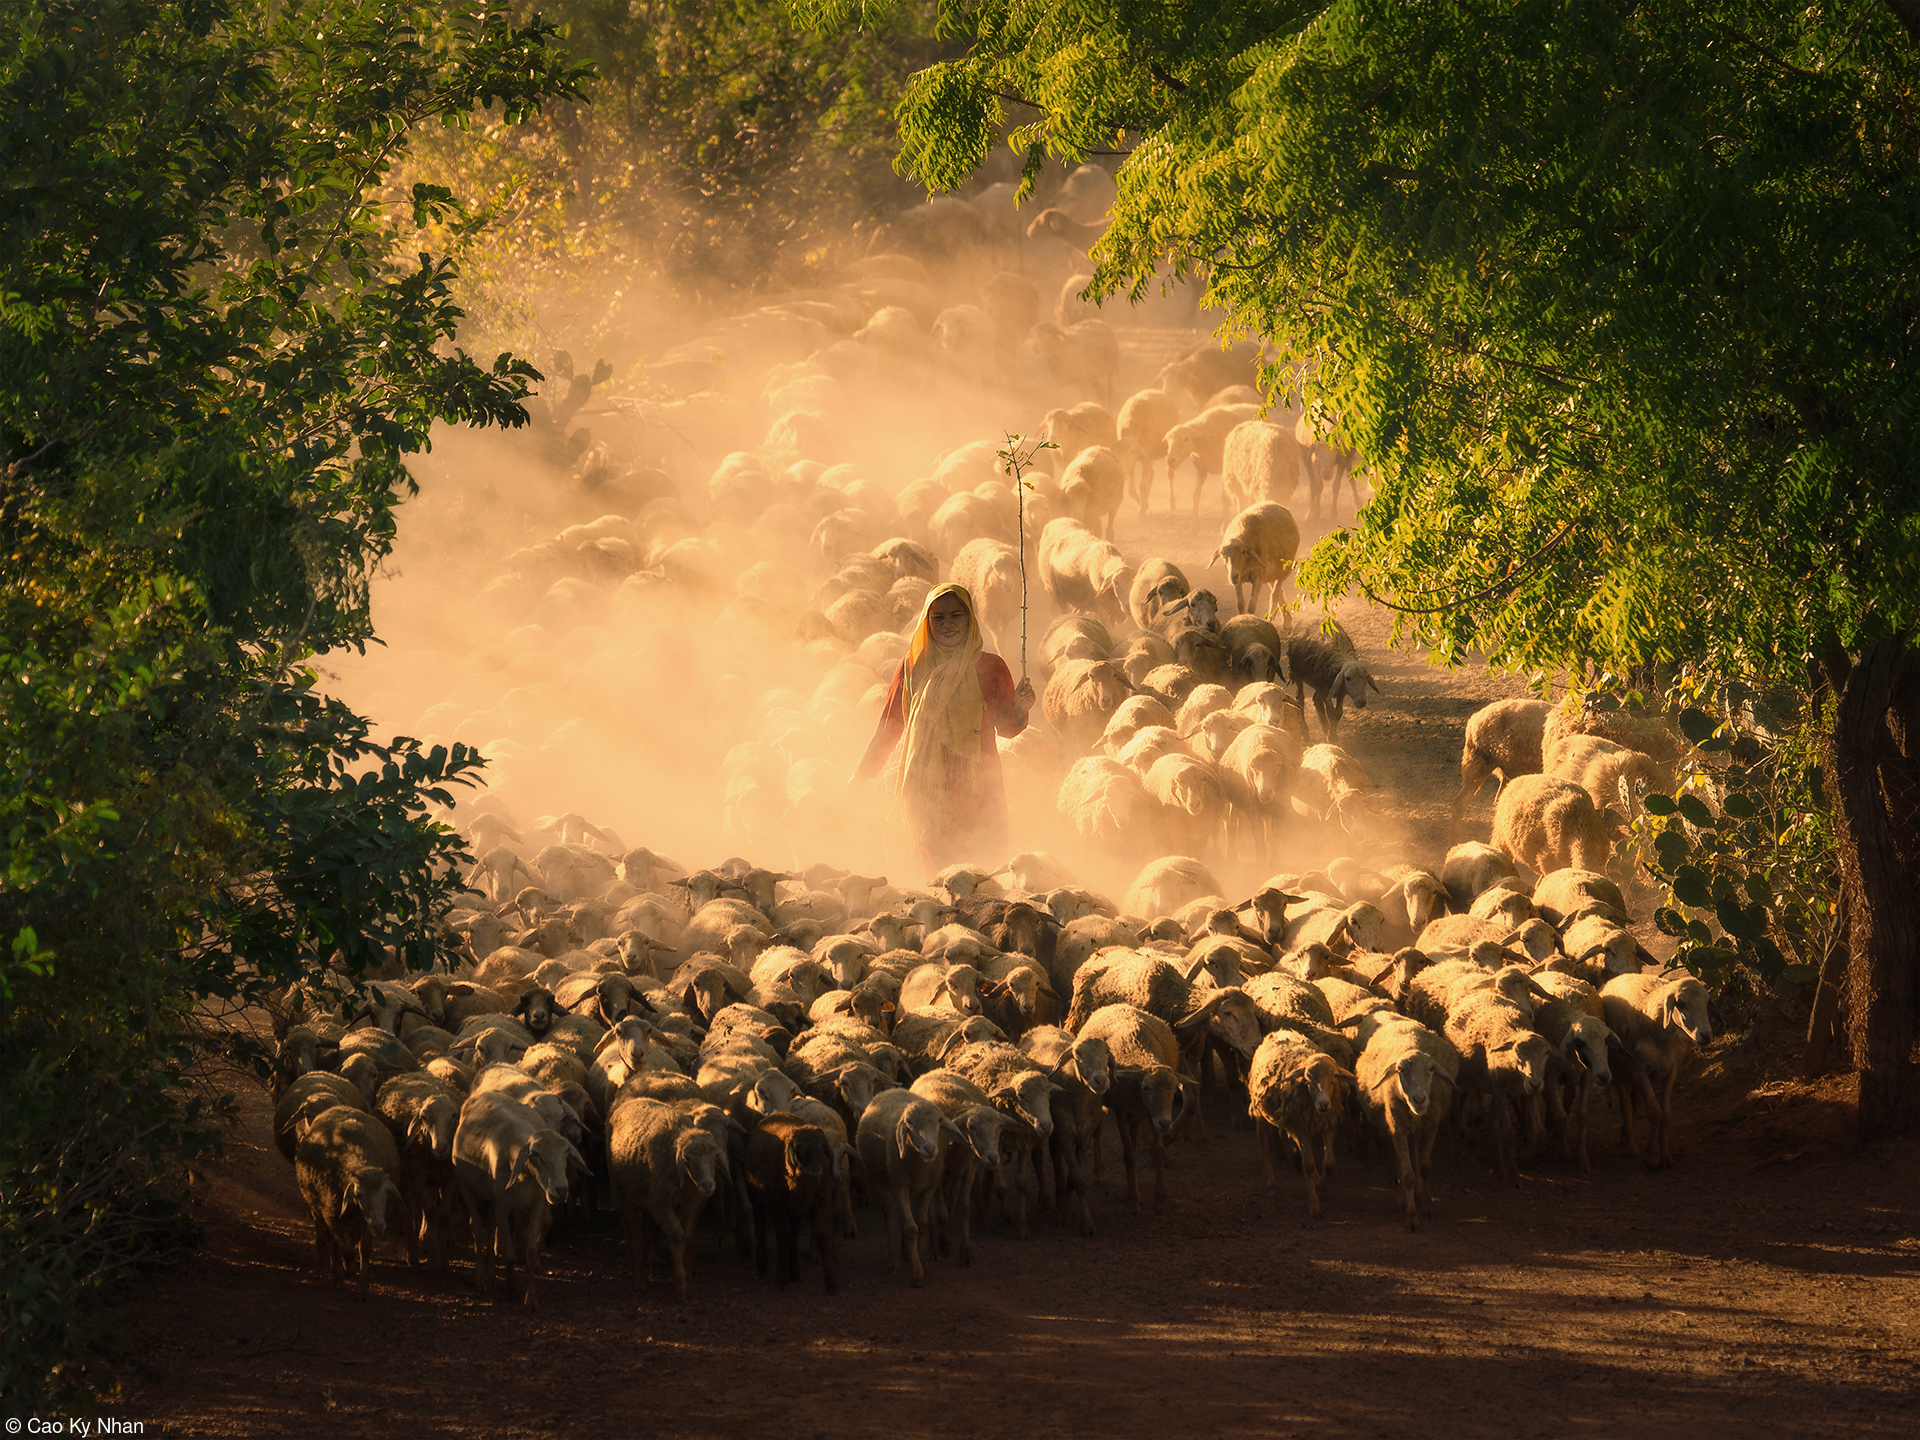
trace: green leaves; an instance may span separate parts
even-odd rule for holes
[[[178,1163],[213,1147],[231,1104],[206,1104],[183,1079],[244,1010],[338,952],[350,970],[399,954],[421,968],[435,960],[462,849],[429,812],[475,778],[480,758],[466,748],[374,741],[365,720],[315,692],[314,654],[369,640],[368,579],[393,542],[396,506],[415,489],[404,463],[438,423],[523,424],[532,367],[506,356],[486,370],[458,350],[454,269],[404,241],[406,224],[456,227],[464,213],[450,186],[387,187],[416,122],[494,103],[511,114],[578,91],[584,78],[540,21],[520,26],[498,4],[412,12],[362,0],[288,6],[253,0],[183,6],[110,0],[94,6],[18,6],[0,68],[0,490],[0,1111],[0,1370],[9,1399],[34,1409],[64,1359],[68,1325],[86,1295],[159,1243],[178,1208]]]

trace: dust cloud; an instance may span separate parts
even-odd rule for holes
[[[1111,181],[1082,172],[1050,198],[1014,210],[1008,185],[907,213],[870,239],[872,249],[811,290],[755,297],[733,314],[690,317],[659,306],[624,337],[644,363],[623,383],[552,368],[528,432],[441,431],[414,469],[422,492],[401,509],[396,554],[372,593],[378,645],[363,656],[327,657],[330,688],[387,732],[477,746],[487,758],[486,787],[463,800],[453,818],[465,830],[480,809],[503,807],[529,857],[576,814],[594,828],[568,834],[614,856],[642,845],[692,871],[734,856],[789,872],[816,863],[922,886],[884,780],[848,790],[929,582],[906,565],[851,561],[900,536],[933,550],[942,580],[964,528],[928,529],[941,499],[973,490],[1012,543],[1013,491],[993,456],[1010,435],[1038,437],[1049,409],[1099,397],[1036,361],[1017,308],[1030,283],[1040,320],[1068,324],[1099,313],[1121,342],[1113,409],[1174,359],[1211,339],[1191,286],[1131,308],[1114,301],[1098,313],[1073,297],[1090,265],[1065,239],[1023,232],[1048,202],[1092,222],[1110,203]],[[1078,883],[1118,897],[1146,860],[1175,848],[1154,832],[1133,835],[1116,851],[1083,845],[1056,811],[1054,794],[1075,752],[1051,740],[1038,704],[1031,721],[1042,733],[1006,756],[1011,852],[1045,851]],[[1130,564],[1164,555],[1233,602],[1224,570],[1207,568],[1223,520],[1216,476],[1201,516],[1166,511],[1164,474],[1144,520],[1129,498],[1115,537]],[[1277,870],[1315,868],[1358,842],[1304,821],[1269,855],[1203,855],[1235,901]],[[1043,481],[1028,528],[1028,673],[1044,692],[1041,640],[1055,614],[1034,566],[1039,523],[1061,509]],[[992,643],[1020,675],[1017,634]],[[1400,857],[1393,836],[1369,846],[1382,865]],[[991,872],[1009,856],[970,857]],[[624,314],[650,313],[626,296]]]

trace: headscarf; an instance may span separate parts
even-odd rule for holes
[[[985,706],[976,665],[985,649],[971,596],[966,588],[949,582],[931,590],[909,644],[903,675],[905,723],[904,749],[900,775],[900,794],[914,834],[922,836],[939,827],[955,772],[971,773],[979,766],[981,729]],[[948,595],[960,598],[969,615],[966,639],[949,649],[937,645],[930,634],[930,614],[935,603]]]

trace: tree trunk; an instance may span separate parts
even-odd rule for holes
[[[1912,809],[1914,758],[1908,748],[1915,736],[1908,714],[1914,687],[1904,684],[1910,663],[1904,640],[1893,639],[1871,646],[1852,668],[1842,693],[1832,738],[1841,885],[1845,887],[1849,926],[1850,1037],[1860,1079],[1859,1122],[1864,1140],[1903,1131],[1920,1119],[1920,1084],[1911,1057],[1915,1031],[1916,971],[1920,964],[1920,850],[1916,850],[1917,821]]]

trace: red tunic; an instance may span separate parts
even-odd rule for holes
[[[1027,722],[1017,716],[1014,704],[1015,683],[1006,662],[995,653],[983,652],[975,664],[983,701],[983,722],[980,732],[980,763],[970,776],[964,771],[950,778],[944,811],[946,823],[938,833],[913,837],[928,860],[944,864],[960,859],[997,863],[1004,858],[1007,807],[996,736],[1014,737],[1024,731]],[[905,731],[904,663],[896,668],[873,739],[855,774],[866,779],[880,772]]]

